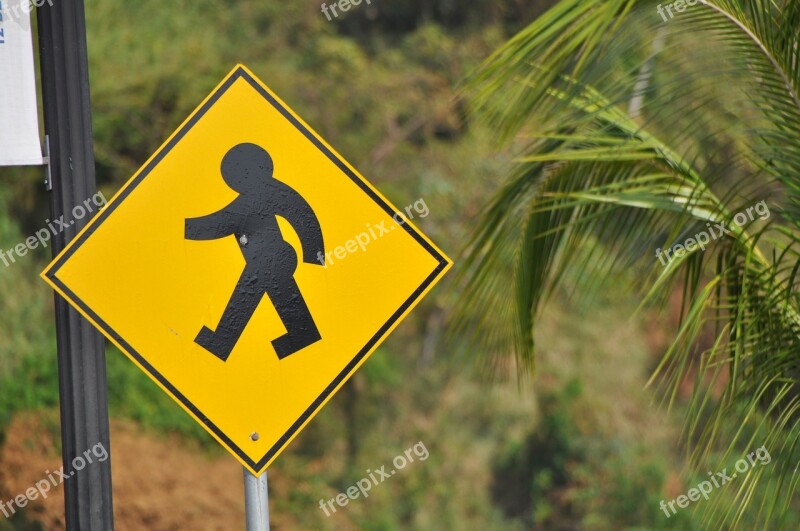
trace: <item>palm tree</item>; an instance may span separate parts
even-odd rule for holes
[[[486,210],[467,255],[465,302],[482,309],[480,318],[464,313],[460,322],[503,363],[511,352],[521,375],[533,370],[535,354],[534,326],[549,295],[573,278],[581,294],[608,288],[624,272],[635,271],[643,305],[661,304],[676,290],[682,292],[681,325],[650,380],[672,405],[680,385],[692,377],[696,383],[687,408],[687,439],[698,463],[721,447],[724,459],[763,444],[774,453],[768,481],[760,468],[736,483],[736,504],[721,508],[708,501],[702,510],[707,522],[735,528],[753,499],[758,499],[758,517],[772,525],[787,514],[800,477],[796,470],[800,432],[800,150],[800,0],[715,0],[666,4],[637,0],[563,0],[500,48],[468,81],[476,111],[498,131],[515,157],[514,168]]]

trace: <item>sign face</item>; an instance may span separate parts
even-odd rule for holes
[[[416,211],[396,209],[244,66],[238,66],[52,263],[41,275],[256,475],[260,474],[299,432],[452,265],[448,258],[408,220]]]
[[[30,15],[33,3],[29,0],[0,0],[0,99],[0,166],[33,165],[41,165],[43,161],[40,144],[33,48]]]

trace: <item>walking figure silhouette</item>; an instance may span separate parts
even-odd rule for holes
[[[294,277],[298,262],[298,257],[292,246],[283,239],[277,221],[277,215],[288,221],[300,237],[304,263],[321,265],[317,258],[319,252],[324,253],[324,243],[319,221],[307,201],[292,188],[273,177],[273,161],[266,150],[254,144],[244,143],[233,147],[225,156],[221,165],[222,179],[240,195],[220,211],[203,217],[187,219],[185,223],[185,239],[190,240],[212,240],[234,235],[247,262],[215,332],[204,326],[196,337],[195,342],[222,360],[227,360],[264,295],[268,296],[288,332],[271,342],[279,358],[283,359],[320,340],[321,336]]]

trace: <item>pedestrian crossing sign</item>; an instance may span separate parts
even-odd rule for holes
[[[259,476],[453,264],[409,219],[409,210],[398,210],[248,69],[238,65],[42,273],[44,279],[114,343],[253,473]]]

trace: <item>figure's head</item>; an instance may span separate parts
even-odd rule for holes
[[[241,193],[262,187],[266,180],[273,178],[273,161],[266,150],[257,145],[249,143],[242,143],[229,150],[223,159],[221,166],[221,172],[224,180],[231,188]]]

